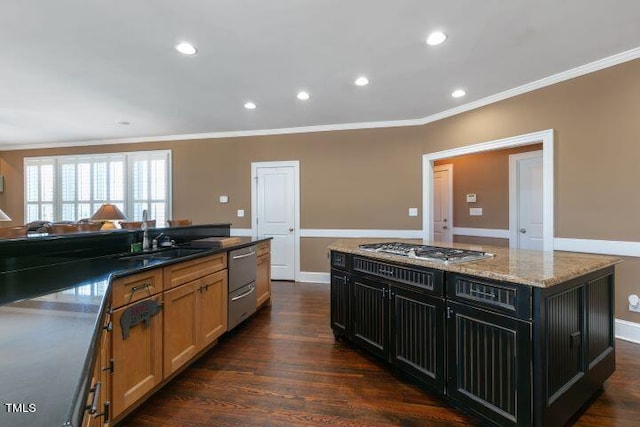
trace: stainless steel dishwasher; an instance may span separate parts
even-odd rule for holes
[[[228,302],[228,330],[232,329],[247,318],[256,311],[257,299],[255,286],[257,266],[256,250],[256,246],[250,246],[229,252],[228,273],[229,277],[228,286],[229,301]]]

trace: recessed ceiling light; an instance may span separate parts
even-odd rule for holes
[[[186,42],[183,42],[175,46],[175,49],[179,52],[186,55],[193,55],[197,53],[197,49],[191,44]]]
[[[363,86],[368,85],[369,81],[367,77],[361,76],[355,80],[355,84],[358,86]]]
[[[116,124],[124,126],[127,126],[131,124],[130,122],[126,121],[117,121]]]
[[[451,96],[455,98],[459,98],[464,96],[466,95],[466,91],[462,89],[457,89],[452,92]]]
[[[445,41],[447,37],[444,33],[439,31],[435,31],[430,34],[426,40],[426,43],[431,46],[435,46],[440,44],[444,42]]]
[[[256,109],[256,104],[252,102],[247,102],[244,104],[244,108],[249,109],[251,110]]]
[[[297,98],[301,100],[307,100],[310,98],[310,94],[304,91],[302,91],[297,94]]]

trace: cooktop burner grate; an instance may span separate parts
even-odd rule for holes
[[[491,258],[495,255],[488,253],[479,251],[423,245],[398,242],[386,242],[384,243],[377,243],[363,244],[359,245],[360,249],[370,251],[387,253],[411,258],[422,259],[446,264],[467,262]]]

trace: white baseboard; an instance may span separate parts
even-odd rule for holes
[[[323,283],[330,284],[330,273],[320,272],[301,272],[297,280],[300,282],[309,283]]]
[[[640,343],[640,324],[620,319],[615,319],[615,334],[616,338],[635,343]]]
[[[465,236],[480,237],[496,238],[509,239],[510,233],[508,229],[497,229],[475,228],[457,227],[453,227],[452,231],[453,235]]]

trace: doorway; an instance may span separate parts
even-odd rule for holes
[[[423,155],[423,240],[434,241],[434,202],[433,198],[434,192],[434,161],[480,152],[529,145],[542,142],[542,215],[543,219],[542,234],[542,247],[544,251],[553,251],[554,242],[554,135],[553,129],[491,141]]]
[[[434,215],[433,232],[435,241],[444,242],[452,242],[453,214],[453,199],[452,195],[453,187],[453,164],[442,165],[434,166],[434,175],[433,182],[434,190],[433,194],[434,202]]]
[[[271,236],[271,279],[276,280],[297,280],[300,271],[299,198],[299,161],[282,161],[280,162],[252,162],[252,235],[262,238]]]
[[[509,222],[510,242],[509,246],[513,248],[539,250],[543,250],[543,190],[542,186],[543,180],[543,172],[542,151],[534,151],[509,156]]]

